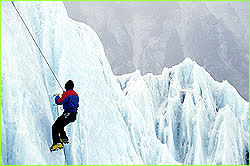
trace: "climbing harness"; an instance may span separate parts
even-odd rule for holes
[[[33,36],[26,24],[18,10],[15,5],[13,1],[11,1],[11,2],[17,13],[21,19],[26,28],[34,42],[42,56],[47,64],[52,73],[59,85],[63,91],[64,91],[61,85],[52,69],[44,55],[41,50]]]

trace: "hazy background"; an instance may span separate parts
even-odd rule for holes
[[[132,72],[138,69],[144,74],[150,72],[156,74],[160,74],[163,68],[172,66],[179,63],[187,57],[191,58],[201,65],[218,81],[227,80],[233,85],[244,98],[248,101],[249,61],[249,52],[248,48],[249,36],[249,2],[167,2],[107,2],[103,1],[97,2],[77,2],[64,2],[69,16],[75,20],[83,22],[89,25],[96,31],[102,42],[108,59],[111,65],[114,74],[119,75]]]

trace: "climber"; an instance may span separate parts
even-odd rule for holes
[[[63,104],[64,113],[59,117],[57,119],[53,125],[52,128],[52,134],[53,144],[50,149],[52,151],[54,151],[58,149],[62,149],[63,147],[63,143],[69,143],[68,136],[67,138],[66,133],[63,128],[71,122],[73,122],[76,120],[77,110],[79,106],[79,98],[77,93],[73,90],[74,86],[74,84],[72,80],[69,80],[65,85],[65,87],[66,91],[64,91],[61,98],[60,99],[59,94],[56,94],[56,96],[55,101],[57,105],[61,105]]]

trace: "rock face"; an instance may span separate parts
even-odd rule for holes
[[[132,72],[138,69],[144,74],[149,73],[160,74],[164,67],[170,67],[174,64],[179,63],[188,57],[194,60],[205,68],[217,81],[228,80],[239,92],[248,101],[248,81],[249,83],[248,70],[249,52],[248,48],[249,24],[248,15],[249,7],[248,2],[98,2],[64,2],[69,15],[72,18],[89,24],[98,34],[104,46],[106,54],[111,65],[114,74],[119,75]]]

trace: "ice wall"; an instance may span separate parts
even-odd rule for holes
[[[75,89],[80,98],[80,105],[76,122],[66,127],[71,143],[65,147],[66,157],[62,151],[52,152],[48,151],[52,143],[51,134],[51,127],[57,117],[57,107],[53,106],[54,100],[52,94],[61,91],[47,65],[44,61],[10,2],[1,2],[1,41],[2,45],[1,56],[1,152],[1,164],[6,165],[13,164],[23,165],[32,164],[56,165],[69,164],[73,165],[94,164],[201,164],[222,164],[226,163],[237,164],[244,164],[244,157],[248,143],[248,103],[241,98],[233,87],[226,82],[222,83],[217,83],[200,67],[189,59],[171,69],[165,69],[161,76],[146,75],[142,78],[139,71],[118,78],[114,76],[105,55],[103,47],[96,33],[87,25],[69,19],[62,2],[14,2],[34,36],[51,66],[57,75],[60,82],[64,85],[67,80],[72,79],[75,83]],[[61,115],[62,111],[59,106],[58,110]],[[228,138],[229,133],[232,137]],[[234,156],[231,151],[235,152]]]
[[[249,108],[248,104],[238,93],[235,88],[226,81],[220,83],[215,81],[204,69],[190,59],[185,59],[182,63],[169,69],[165,68],[160,75],[156,75],[148,74],[144,76],[140,75],[139,70],[134,73],[118,77],[117,80],[125,96],[131,100],[141,112],[149,126],[154,126],[156,136],[162,143],[167,145],[170,152],[178,162],[189,164],[230,164],[241,165],[246,164],[246,155],[248,151],[249,139]]]
[[[61,2],[14,2],[37,41],[48,61],[63,85],[69,78],[75,81],[75,90],[79,93],[80,104],[77,121],[67,127],[71,144],[66,146],[66,163],[63,151],[51,153],[48,148],[52,145],[51,132],[51,127],[57,116],[57,108],[53,106],[53,93],[61,91],[43,59],[34,44],[25,28],[10,2],[1,2],[1,24],[2,44],[1,57],[2,75],[1,80],[2,84],[1,95],[2,108],[1,112],[2,164],[17,164],[21,165],[32,164],[135,164],[151,164],[164,163],[173,164],[177,163],[168,152],[167,146],[163,144],[152,134],[139,111],[134,105],[123,96],[119,86],[116,82],[105,55],[102,44],[94,31],[87,25],[70,20]]]

